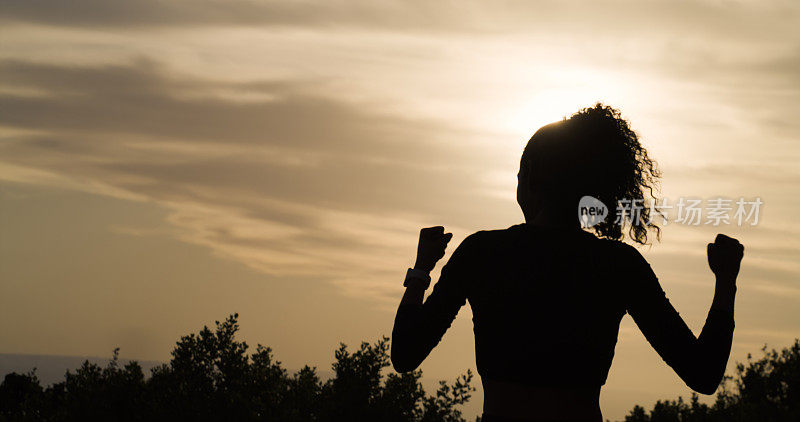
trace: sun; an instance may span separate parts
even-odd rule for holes
[[[599,101],[606,102],[601,96],[592,94],[580,89],[548,89],[535,93],[517,109],[510,114],[507,124],[509,129],[515,132],[520,132],[532,135],[539,127],[567,118],[582,108],[591,106]]]
[[[529,137],[539,128],[547,124],[555,122],[570,116],[582,108],[589,107],[600,101],[618,108],[630,102],[638,96],[630,81],[626,83],[617,75],[581,66],[570,66],[544,70],[536,75],[537,83],[531,84],[519,83],[524,88],[514,96],[520,100],[510,103],[504,118],[500,120],[504,130]]]

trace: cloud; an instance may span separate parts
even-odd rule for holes
[[[99,132],[184,139],[199,142],[203,141],[264,144],[272,146],[334,150],[344,153],[358,153],[363,142],[373,142],[387,153],[413,152],[424,133],[434,133],[442,126],[418,121],[408,121],[395,117],[365,114],[353,105],[308,93],[316,87],[307,81],[275,81],[232,83],[188,79],[178,75],[171,75],[152,61],[140,60],[130,65],[112,65],[96,67],[76,67],[18,62],[4,62],[0,67],[0,77],[17,87],[39,90],[47,95],[2,95],[0,106],[5,110],[0,123],[10,127],[74,132]],[[214,95],[220,89],[247,94],[257,93],[274,98],[270,100],[241,102]]]
[[[429,222],[447,222],[456,229],[491,225],[487,217],[513,212],[513,183],[503,184],[504,195],[497,193],[497,174],[512,173],[506,166],[508,152],[495,148],[490,134],[474,133],[431,119],[403,117],[339,97],[335,88],[320,80],[299,79],[234,81],[202,78],[173,71],[158,61],[142,58],[123,64],[84,66],[15,61],[0,61],[0,78],[21,90],[0,93],[0,129],[5,134],[0,150],[6,171],[1,177],[14,180],[35,175],[41,184],[60,178],[64,185],[122,197],[155,202],[171,210],[169,221],[182,230],[173,234],[188,242],[205,245],[219,254],[273,275],[327,275],[349,291],[359,291],[351,268],[360,268],[360,278],[391,277],[390,264],[406,265],[418,227]],[[702,178],[704,187],[731,185],[756,189],[766,183],[789,187],[798,173],[778,168],[682,165],[667,167],[672,180],[691,182]],[[369,289],[377,296],[385,295],[380,280]],[[776,279],[788,280],[788,274],[773,274]],[[237,96],[250,95],[244,102]]]
[[[698,150],[698,159],[725,143],[719,138],[738,129],[736,119],[749,111],[747,123],[762,128],[765,122],[784,137],[771,138],[776,147],[796,133],[791,103],[796,96],[797,35],[790,24],[798,9],[793,3],[645,2],[610,2],[589,5],[570,2],[506,2],[489,7],[480,2],[465,2],[456,7],[442,3],[350,2],[106,2],[82,0],[66,5],[36,1],[3,3],[3,15],[19,45],[0,57],[33,57],[39,42],[78,52],[52,61],[10,60],[0,61],[0,106],[1,164],[7,169],[4,178],[62,179],[95,191],[155,202],[172,210],[171,222],[186,230],[181,236],[265,271],[292,272],[324,271],[376,256],[403,261],[397,250],[410,241],[420,223],[447,221],[457,228],[479,227],[519,218],[513,199],[516,146],[493,134],[465,128],[470,122],[483,119],[478,127],[501,124],[507,109],[530,103],[529,95],[555,85],[599,86],[598,92],[659,90],[672,95],[665,105],[656,98],[646,107],[662,129],[683,126],[682,132],[661,134],[677,144],[675,151]],[[698,176],[710,184],[726,180],[740,188],[775,181],[787,189],[798,174],[783,170],[791,160],[791,150],[772,168],[746,163],[735,172],[729,167],[681,161],[668,176],[687,185]],[[188,50],[210,64],[235,62],[236,76],[208,70],[182,55]],[[148,56],[127,62],[92,60],[118,48],[125,54],[148,50]],[[285,76],[254,79],[241,76],[262,71]],[[538,99],[543,104],[558,98],[562,91],[556,89]],[[96,39],[97,30],[116,35],[109,41]],[[752,80],[752,97],[739,89]],[[374,227],[364,233],[358,224],[368,220]],[[369,271],[380,271],[385,263],[373,262]],[[29,45],[25,34],[40,34]],[[254,55],[265,59],[239,61]]]
[[[101,0],[77,0],[67,3],[44,0],[3,2],[2,9],[4,20],[14,22],[31,22],[57,26],[116,28],[203,26],[291,26],[325,28],[361,28],[424,32],[526,32],[532,29],[602,35],[632,32],[669,30],[688,36],[702,36],[711,33],[723,33],[730,37],[752,38],[780,30],[791,31],[791,20],[797,17],[800,10],[795,2],[787,1],[749,2],[689,1],[609,1],[603,2],[506,0],[489,3],[473,0],[455,4],[443,2],[374,0],[308,2],[203,0],[199,1],[175,0],[168,2],[153,0],[140,0],[133,2],[109,2]]]
[[[492,162],[493,152],[465,149],[440,141],[470,135],[439,122],[366,111],[354,104],[340,101],[320,90],[312,94],[306,81],[261,81],[238,83],[199,79],[171,73],[154,61],[140,60],[128,64],[82,67],[14,61],[0,62],[0,78],[36,94],[0,93],[0,128],[5,134],[0,145],[3,165],[58,175],[74,185],[97,187],[97,192],[157,202],[171,211],[169,221],[181,229],[176,235],[189,242],[206,245],[219,254],[274,275],[324,275],[331,280],[344,275],[352,278],[355,267],[363,278],[390,276],[386,269],[395,261],[402,268],[412,251],[418,227],[434,215],[468,226],[487,211],[466,206],[473,201],[482,201],[488,206],[501,206],[502,201],[487,196],[482,170],[473,168],[476,161]],[[214,94],[219,91],[261,93],[265,99],[243,102]],[[385,290],[375,283],[375,292]]]

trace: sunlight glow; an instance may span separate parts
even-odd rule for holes
[[[631,87],[623,84],[614,78],[597,70],[577,68],[568,69],[552,69],[534,77],[546,80],[548,88],[532,90],[519,97],[525,99],[513,110],[506,114],[506,118],[502,120],[503,130],[531,135],[542,126],[558,121],[576,112],[581,108],[588,107],[599,101],[618,107],[631,99]],[[528,73],[527,78],[532,77]]]

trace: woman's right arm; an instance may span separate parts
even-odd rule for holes
[[[713,394],[723,377],[729,356],[734,326],[734,302],[736,290],[736,279],[743,254],[743,246],[735,239],[719,234],[714,243],[708,245],[708,256],[709,264],[716,277],[716,284],[714,298],[701,334],[696,338],[668,300],[650,266],[637,250],[631,247],[624,248],[630,256],[635,270],[630,282],[626,287],[627,310],[650,343],[666,363],[671,366],[685,383],[695,391],[705,394]]]

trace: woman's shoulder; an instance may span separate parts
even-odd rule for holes
[[[523,231],[522,223],[505,228],[497,229],[485,229],[474,232],[466,237],[463,241],[476,245],[487,244],[493,242],[501,242],[519,235]]]
[[[606,255],[606,258],[615,263],[627,265],[649,265],[649,264],[638,248],[620,240],[604,238],[597,238],[599,244]]]
[[[594,234],[581,229],[572,229],[532,226],[525,223],[520,223],[504,228],[479,230],[469,235],[464,239],[464,243],[477,246],[494,244],[495,246],[512,244],[521,239],[538,238],[547,239],[560,238],[565,239],[570,242],[576,242],[579,244],[586,241],[598,240],[612,242],[608,239],[597,238]],[[611,245],[610,248],[616,247]]]
[[[637,248],[629,244],[619,240],[599,237],[590,232],[583,230],[575,230],[568,233],[556,233],[560,236],[565,236],[569,235],[571,241],[578,241],[579,244],[584,241],[589,243],[593,247],[601,249],[611,254],[610,258],[623,259],[645,260]],[[487,229],[479,230],[468,235],[462,242],[465,246],[472,247],[478,247],[505,244],[510,240],[526,236],[537,229],[528,226],[523,223],[504,228],[496,229]]]
[[[508,244],[510,240],[518,236],[518,224],[504,229],[484,229],[473,232],[465,237],[458,246],[458,250],[465,252],[463,253],[494,250],[500,247]]]

